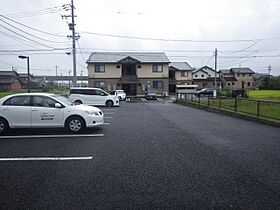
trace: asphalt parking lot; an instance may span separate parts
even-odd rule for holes
[[[79,135],[70,135],[62,129],[35,130],[13,130],[0,137],[1,196],[0,205],[2,209],[280,209],[280,182],[279,178],[280,166],[280,132],[278,128],[233,118],[188,107],[173,104],[165,100],[145,101],[141,100],[136,103],[122,102],[120,107],[112,108],[102,108],[105,115],[105,124],[97,128],[87,130]]]

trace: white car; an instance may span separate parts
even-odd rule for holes
[[[111,95],[101,89],[97,88],[72,88],[70,89],[69,100],[77,104],[82,104],[98,106],[106,106],[110,107],[115,106],[119,106],[119,100],[117,96]]]
[[[126,92],[125,94],[124,90],[116,90],[115,92],[116,96],[120,99],[118,100],[125,100],[126,98]]]
[[[66,98],[59,95],[43,93],[24,93],[22,94],[16,94],[7,96],[0,99],[0,134],[9,128],[37,128],[60,127],[64,127],[72,133],[77,133],[84,128],[102,125],[104,121],[104,113],[98,108],[85,105],[74,105]]]

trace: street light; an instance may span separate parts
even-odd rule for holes
[[[28,56],[24,56],[20,55],[22,56],[18,56],[18,58],[23,59],[27,59],[27,85],[28,93],[30,93],[30,70],[29,61],[29,57]]]

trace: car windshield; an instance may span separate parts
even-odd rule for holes
[[[63,96],[59,95],[52,95],[52,97],[65,104],[66,105],[70,105],[68,106],[74,105],[69,99]]]

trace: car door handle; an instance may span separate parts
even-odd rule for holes
[[[37,109],[32,109],[32,111],[40,111]]]

